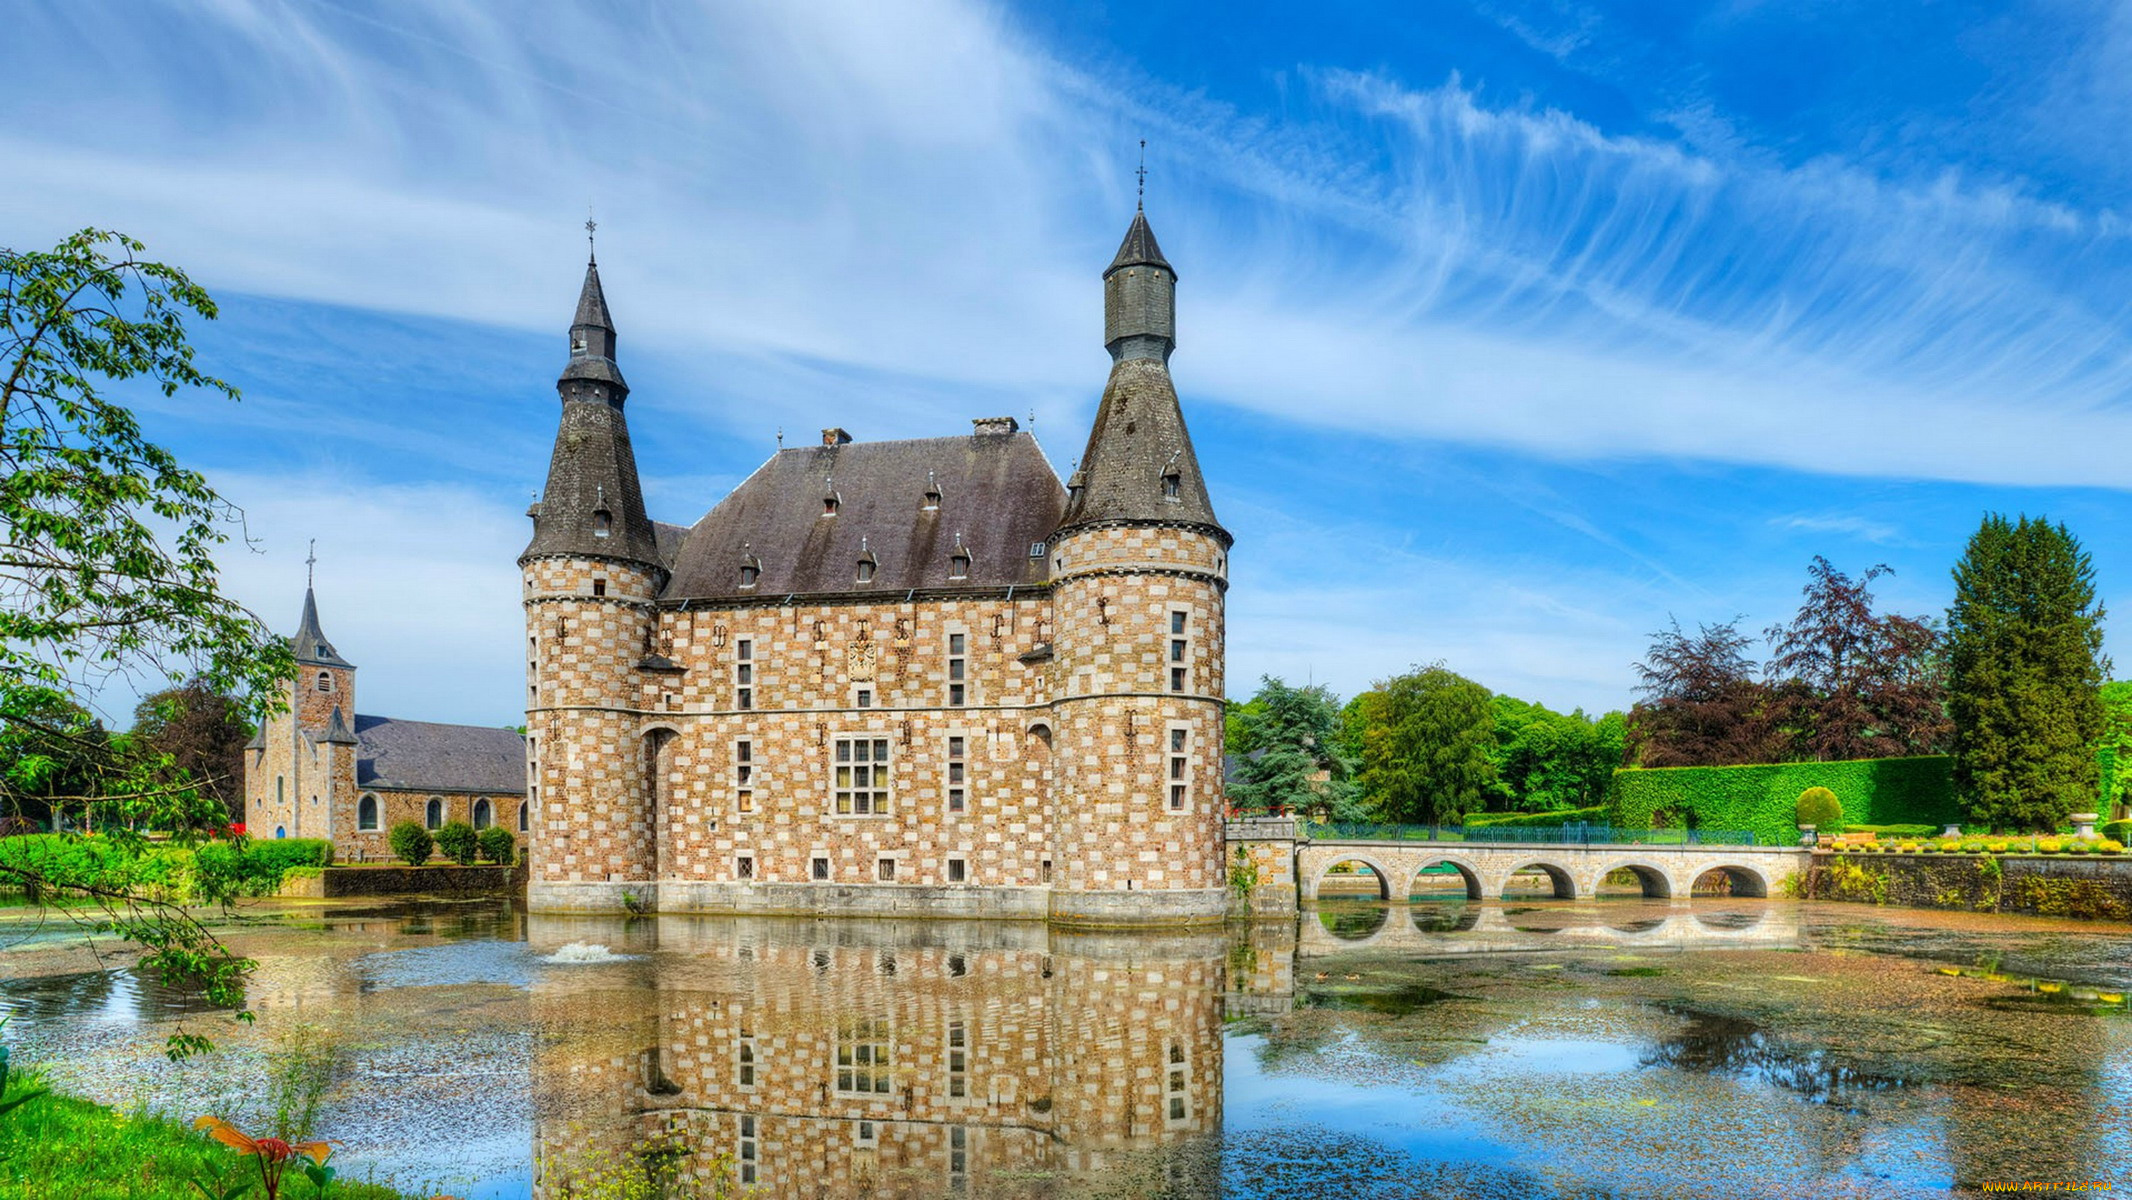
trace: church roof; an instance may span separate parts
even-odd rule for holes
[[[614,325],[608,309],[595,262],[589,262],[581,290],[581,294],[573,320],[573,327],[588,326],[614,331]]]
[[[668,599],[779,599],[792,594],[901,593],[913,589],[987,589],[1038,583],[1048,579],[1048,558],[1031,546],[1049,542],[1066,499],[1060,481],[1031,434],[1018,430],[1011,419],[982,421],[970,436],[809,446],[779,451],[695,525],[676,559],[665,594]],[[958,540],[969,559],[965,578],[950,577]],[[872,580],[857,580],[862,555],[873,558]],[[754,587],[742,587],[743,564],[759,570]],[[938,493],[938,507],[927,508],[928,489]]]
[[[291,640],[295,659],[302,664],[348,667],[354,666],[338,655],[322,633],[313,588],[307,586],[299,629]]]
[[[1165,363],[1155,358],[1128,358],[1115,362],[1075,477],[1076,488],[1060,528],[1109,521],[1129,521],[1219,526],[1185,425],[1175,388]],[[1176,478],[1173,498],[1164,477],[1173,473]]]
[[[355,719],[358,787],[416,791],[425,790],[521,795],[526,793],[525,740],[512,729],[403,720],[358,714]]]
[[[1123,267],[1139,265],[1156,265],[1176,274],[1162,254],[1143,211],[1137,212],[1112,264],[1104,273],[1105,278]]]

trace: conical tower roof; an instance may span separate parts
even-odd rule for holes
[[[313,589],[308,584],[298,630],[292,640],[292,647],[296,661],[303,664],[352,668],[353,664],[340,657],[322,633]]]
[[[1174,270],[1164,257],[1143,211],[1137,211],[1114,261],[1104,273],[1105,277],[1128,266],[1145,265],[1158,266],[1175,274]]]
[[[605,299],[595,260],[589,261],[572,327],[591,327],[605,329],[612,332],[614,327]]]
[[[1176,524],[1219,527],[1166,363],[1156,358],[1130,358],[1115,362],[1077,472],[1060,528],[1111,522]]]

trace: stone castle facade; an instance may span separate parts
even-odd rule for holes
[[[307,587],[302,615],[292,644],[298,672],[289,686],[287,711],[265,720],[244,754],[245,825],[251,837],[331,838],[337,860],[384,861],[393,858],[387,841],[391,827],[412,820],[434,830],[453,820],[484,828],[493,824],[512,829],[522,845],[534,831],[526,798],[523,738],[513,730],[378,717],[355,713],[356,666],[341,656],[322,633],[314,591]]]
[[[1224,619],[1230,537],[1215,518],[1167,365],[1174,342],[1174,272],[1139,213],[1104,278],[1106,342],[1114,364],[1078,469],[1062,484],[1031,435],[1010,418],[978,419],[967,436],[866,443],[831,428],[819,445],[781,450],[692,527],[654,523],[645,510],[623,408],[629,390],[615,359],[616,334],[595,265],[589,264],[561,380],[561,426],[521,567],[527,638],[527,762],[534,843],[528,901],[535,911],[853,912],[1034,917],[1098,923],[1218,920],[1225,905],[1221,791]]]

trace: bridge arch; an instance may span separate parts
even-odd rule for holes
[[[1399,899],[1410,899],[1420,893],[1417,886],[1420,881],[1422,873],[1438,865],[1447,865],[1454,868],[1464,886],[1466,900],[1482,900],[1486,894],[1479,868],[1457,855],[1438,855],[1426,857],[1415,863],[1406,883],[1406,891]]]
[[[1569,900],[1577,898],[1577,890],[1573,877],[1568,869],[1554,863],[1543,860],[1533,860],[1503,873],[1497,892],[1499,898],[1505,898],[1513,880],[1521,874],[1536,870],[1548,878],[1555,899]]]
[[[1310,881],[1309,899],[1322,899],[1322,887],[1326,880],[1334,874],[1336,868],[1344,864],[1353,863],[1368,867],[1373,873],[1378,892],[1377,899],[1387,901],[1393,899],[1390,890],[1391,875],[1377,856],[1358,853],[1342,853],[1319,869]]]
[[[1669,873],[1665,868],[1646,861],[1622,860],[1611,863],[1594,874],[1592,891],[1595,896],[1606,877],[1616,871],[1627,870],[1634,875],[1646,899],[1671,899],[1675,892],[1673,881]]]
[[[1720,863],[1700,868],[1693,879],[1688,881],[1691,894],[1702,880],[1713,874],[1723,875],[1727,883],[1729,896],[1766,899],[1770,893],[1770,884],[1766,875],[1752,867],[1739,864]]]

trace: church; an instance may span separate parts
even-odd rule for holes
[[[244,750],[245,831],[254,838],[330,838],[338,862],[390,861],[389,830],[403,821],[414,821],[433,831],[454,820],[480,829],[499,824],[512,829],[523,847],[532,831],[524,770],[524,739],[512,729],[396,719],[355,713],[355,665],[340,655],[322,631],[314,589],[307,585],[301,617],[291,645],[298,670],[286,696],[287,710],[268,719]]]
[[[560,380],[560,424],[521,567],[527,642],[526,757],[532,840],[528,904],[534,912],[767,912],[1039,918],[1086,925],[1218,921],[1226,907],[1222,788],[1224,603],[1232,538],[1216,518],[1168,368],[1175,341],[1175,274],[1140,211],[1101,280],[1109,377],[1078,465],[1062,482],[1032,434],[1010,417],[982,417],[954,436],[870,442],[833,427],[814,445],[781,449],[691,526],[655,522],[646,512],[624,409],[629,393],[595,259],[588,264]]]

